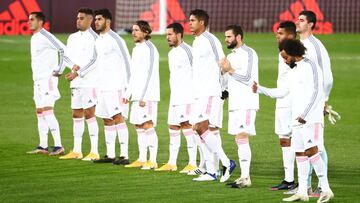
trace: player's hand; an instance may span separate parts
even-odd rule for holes
[[[299,123],[303,124],[307,123],[306,122],[303,118],[299,117],[296,119]]]
[[[139,106],[141,107],[145,107],[146,104],[145,101],[139,101]]]
[[[62,75],[58,72],[60,71],[53,71],[52,75],[56,77],[58,77]]]
[[[232,68],[230,62],[226,59],[228,58],[224,58],[220,60],[219,63],[220,67],[223,73],[224,72],[229,72],[231,69],[232,71]]]
[[[339,121],[341,118],[340,114],[335,111],[331,105],[328,105],[326,102],[325,107],[324,114],[325,116],[328,115],[328,119],[331,124],[335,125],[338,119]]]
[[[72,71],[75,72],[79,70],[81,68],[79,66],[75,64],[72,68]]]
[[[254,81],[253,82],[252,89],[253,93],[257,93],[258,88],[258,84]]]
[[[73,80],[78,76],[77,72],[71,72],[73,73],[66,74],[65,77],[68,81],[72,81]]]
[[[122,100],[124,104],[126,104],[130,101],[126,98],[122,98],[124,99]]]

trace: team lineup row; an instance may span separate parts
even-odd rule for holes
[[[195,38],[191,47],[182,40],[184,30],[181,24],[173,23],[167,26],[166,37],[168,44],[172,48],[168,54],[171,93],[168,120],[170,138],[168,163],[158,168],[157,164],[158,138],[155,128],[157,123],[157,105],[160,100],[159,55],[157,48],[150,40],[152,31],[148,22],[140,20],[135,22],[132,28],[132,36],[136,45],[130,55],[125,41],[110,28],[112,16],[108,9],[101,9],[94,12],[88,8],[80,8],[78,12],[76,24],[78,31],[70,35],[66,46],[53,35],[44,29],[45,15],[40,12],[32,12],[29,17],[29,26],[33,34],[31,41],[31,62],[34,84],[34,98],[37,115],[40,144],[28,154],[62,155],[59,159],[80,159],[97,163],[111,163],[131,168],[160,171],[176,171],[181,131],[186,138],[189,161],[187,166],[179,172],[197,176],[193,181],[215,181],[220,175],[220,182],[227,182],[236,166],[236,162],[228,158],[222,147],[219,129],[222,128],[223,101],[228,98],[229,110],[228,133],[234,136],[237,145],[241,175],[233,182],[227,184],[234,188],[243,188],[251,186],[250,172],[251,152],[249,137],[256,135],[255,124],[256,113],[259,108],[259,93],[276,99],[275,131],[278,135],[282,149],[285,178],[279,185],[271,187],[272,190],[284,190],[291,195],[282,201],[308,201],[310,196],[319,197],[318,202],[327,202],[334,197],[329,185],[327,175],[327,159],[323,135],[324,119],[323,110],[327,105],[333,81],[328,53],[323,45],[311,32],[316,23],[316,15],[310,11],[300,12],[297,24],[287,21],[280,24],[276,37],[279,43],[279,58],[277,88],[267,88],[258,84],[258,56],[253,49],[244,44],[244,34],[240,25],[229,25],[225,30],[225,44],[232,52],[226,56],[217,37],[208,31],[209,16],[206,11],[198,9],[191,11],[189,17],[189,27]],[[53,111],[54,103],[61,97],[57,88],[58,78],[64,71],[67,66],[72,71],[64,76],[70,81],[71,95],[71,107],[73,111],[73,125],[74,147],[68,154],[64,155],[65,149],[62,147],[58,122]],[[135,162],[129,162],[128,147],[129,135],[126,122],[130,110],[129,122],[136,127],[139,155]],[[98,151],[98,127],[96,116],[103,119],[106,148],[106,155],[100,159]],[[87,156],[83,157],[81,146],[86,120],[92,149]],[[313,193],[311,187],[311,173],[314,168],[320,184]],[[48,134],[49,128],[54,140],[54,149],[48,152]],[[294,180],[294,163],[296,159],[298,170],[298,185]],[[117,136],[120,144],[120,156],[116,158],[115,149]],[[90,28],[95,15],[95,31]],[[196,160],[198,150],[200,155],[200,164]],[[223,166],[220,174],[219,161]],[[298,32],[301,40],[295,39]],[[133,102],[129,110],[129,101]]]

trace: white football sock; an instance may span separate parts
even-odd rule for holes
[[[188,165],[189,164],[193,165],[191,166],[196,166],[197,150],[197,145],[195,140],[196,138],[195,136],[199,137],[199,136],[195,134],[193,130],[191,128],[189,129],[182,129],[182,131],[184,135],[187,142],[187,148],[189,159]]]
[[[230,161],[226,154],[224,152],[221,145],[218,140],[220,138],[218,138],[209,130],[207,131],[201,135],[201,138],[205,141],[206,145],[211,152],[218,156],[221,161],[223,166],[228,167],[230,166]]]
[[[285,176],[284,180],[288,182],[293,182],[294,180],[294,170],[295,152],[290,148],[292,147],[282,147],[283,164],[284,168]]]
[[[158,143],[158,138],[156,132],[154,128],[150,128],[146,130],[146,133],[148,137],[148,143],[150,155],[150,161],[154,163],[157,163],[157,159]]]
[[[84,131],[85,127],[84,122],[84,118],[73,118],[73,129],[74,143],[73,152],[77,153],[81,153],[82,152],[81,148],[82,142],[82,138]]]
[[[37,114],[38,125],[39,139],[40,141],[39,146],[43,148],[47,148],[48,146],[48,126],[46,122],[45,118],[42,113],[41,114]]]
[[[241,178],[246,178],[250,176],[250,172],[251,156],[252,156],[248,138],[238,139],[235,138],[238,148],[238,154],[241,171]]]
[[[204,141],[201,139],[199,135],[195,132],[194,139],[198,147],[200,157],[199,166],[197,167],[201,168],[205,168],[205,161],[204,154],[202,150],[203,147],[199,145],[205,145]]]
[[[115,125],[111,125],[113,126],[105,126],[105,138],[107,150],[107,154],[108,158],[115,158],[115,150],[116,134],[116,130]]]
[[[125,122],[123,123],[117,124],[116,126],[118,137],[118,138],[120,145],[121,152],[120,155],[121,157],[125,157],[125,159],[128,159],[128,149],[129,135],[127,126]]]
[[[98,137],[99,129],[98,124],[96,118],[97,117],[93,117],[86,120],[88,128],[89,135],[91,144],[91,152],[95,154],[98,154]]]
[[[310,162],[314,169],[319,180],[321,187],[322,190],[325,191],[329,191],[330,189],[326,172],[325,171],[325,165],[319,153],[317,153],[308,159],[310,159]]]
[[[207,140],[212,140],[212,139],[208,137],[212,137],[214,139],[215,139],[213,134],[208,130],[201,135],[201,139],[204,141],[200,146],[204,156],[206,169],[206,172],[210,174],[215,174],[216,172],[214,166],[214,153],[212,153],[208,146],[210,145],[203,139],[209,139]]]
[[[49,128],[53,138],[54,142],[54,146],[58,147],[62,147],[61,141],[60,132],[59,124],[54,114],[53,110],[47,110],[49,111],[44,111],[43,114],[45,118],[47,124]]]
[[[139,129],[136,129],[138,136],[138,140],[137,138],[139,150],[139,158],[138,160],[142,162],[146,162],[147,160],[147,145],[148,147],[147,140],[147,135],[145,134],[145,130],[143,129],[137,128]]]
[[[170,138],[169,149],[169,159],[168,163],[172,165],[176,165],[177,163],[177,159],[180,146],[181,140],[180,134],[180,130],[175,130],[169,129]]]
[[[307,189],[307,179],[310,167],[310,163],[308,157],[306,156],[297,156],[296,159],[298,171],[298,182],[299,184],[297,193],[300,194],[308,196]]]

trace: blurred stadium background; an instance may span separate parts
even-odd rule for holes
[[[42,10],[48,17],[50,30],[55,33],[68,33],[72,32],[76,29],[74,21],[76,12],[79,7],[85,6],[96,9],[105,7],[111,9],[114,17],[113,29],[120,32],[129,29],[134,21],[141,19],[149,21],[155,32],[160,33],[164,33],[167,24],[175,21],[184,23],[185,28],[189,11],[195,8],[201,8],[207,10],[211,16],[210,25],[211,32],[219,32],[223,30],[226,25],[236,23],[242,25],[246,32],[270,32],[276,27],[278,22],[284,20],[295,20],[298,13],[302,10],[312,10],[317,14],[318,20],[317,26],[315,32],[319,34],[344,33],[355,33],[360,32],[360,1],[356,0],[247,0],[223,0],[219,1],[215,0],[154,0],[108,0],[104,1],[94,0],[63,0],[59,1],[53,0],[2,0],[0,4],[0,35],[30,34],[26,23],[29,12],[37,10]]]
[[[272,87],[276,85],[277,69],[277,54],[276,41],[272,31],[280,20],[295,20],[299,11],[306,9],[315,11],[319,19],[316,30],[317,36],[325,44],[331,58],[334,81],[330,102],[343,117],[335,126],[325,122],[326,145],[329,157],[329,180],[335,195],[335,202],[359,202],[360,167],[359,163],[360,129],[359,121],[360,115],[360,84],[358,80],[360,73],[360,1],[354,0],[116,0],[0,0],[0,202],[238,202],[280,202],[284,195],[280,192],[269,192],[269,187],[279,182],[283,175],[281,152],[277,137],[274,133],[274,113],[275,101],[268,98],[260,97],[260,108],[256,120],[257,135],[251,139],[252,157],[251,173],[253,186],[244,190],[232,190],[217,182],[205,183],[196,183],[191,181],[192,177],[176,173],[158,173],[151,171],[131,170],[111,165],[97,165],[77,160],[61,161],[56,157],[26,155],[25,152],[34,147],[38,142],[31,73],[30,62],[30,32],[27,25],[28,13],[41,9],[49,19],[47,26],[61,41],[65,42],[69,34],[76,31],[75,22],[78,8],[85,6],[93,9],[110,8],[114,17],[113,29],[120,33],[129,29],[134,21],[138,19],[149,20],[156,33],[163,33],[167,23],[177,21],[186,24],[188,13],[195,8],[206,9],[210,15],[210,29],[223,42],[223,29],[227,24],[236,23],[244,27],[246,44],[257,51],[259,58],[259,73],[261,84]],[[169,99],[169,94],[167,54],[170,49],[167,44],[163,35],[156,35],[151,39],[157,47],[160,53],[161,100],[158,110],[158,127],[159,143],[158,164],[167,162],[169,137],[166,123]],[[63,144],[68,151],[73,145],[69,83],[62,77],[59,81],[59,87],[62,97],[56,104],[55,111],[60,124]],[[224,127],[221,132],[224,149],[230,158],[237,160],[237,149],[232,136],[227,136],[227,113],[225,110]],[[129,150],[131,160],[138,156],[135,129],[129,124],[130,141]],[[178,162],[178,169],[187,164],[187,154],[183,137]],[[103,156],[105,148],[102,122],[99,118],[99,151]],[[85,131],[83,142],[83,153],[89,152],[89,138]],[[131,35],[123,35],[130,51],[134,45]],[[193,36],[186,35],[184,40],[191,45]],[[231,180],[235,179],[241,171],[237,168]],[[224,45],[224,52],[229,52]],[[52,138],[48,142],[52,146]],[[315,177],[313,187],[317,182]],[[316,198],[309,201],[315,202]]]

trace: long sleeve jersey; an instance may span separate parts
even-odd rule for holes
[[[238,48],[234,49],[227,57],[233,69],[235,69],[235,73],[230,77],[228,77],[229,104],[229,110],[246,109],[259,109],[259,97],[258,93],[253,93],[251,88],[248,84],[252,83],[253,81],[258,82],[258,57],[255,51],[249,47],[244,44]]]
[[[220,41],[212,34],[206,31],[195,38],[192,45],[193,49],[193,65],[194,97],[197,98],[207,96],[221,96],[221,91],[220,68],[218,63],[220,59],[225,57]]]
[[[67,44],[67,56],[76,64],[81,68],[77,71],[78,75],[74,80],[70,82],[70,88],[79,87],[96,87],[97,76],[96,69],[95,71],[96,65],[97,55],[95,47],[95,42],[98,36],[90,27],[87,31],[79,31],[72,34],[68,37]]]
[[[148,40],[143,41],[145,42],[135,44],[137,45],[133,48],[131,64],[131,76],[129,85],[125,93],[125,98],[129,99],[131,97],[131,101],[160,101],[160,92],[159,69],[159,54],[157,49],[153,43]]]
[[[53,71],[58,71],[61,73],[65,66],[73,66],[74,64],[65,54],[66,49],[65,45],[52,34],[44,29],[41,29],[40,31],[33,34],[31,38],[31,64],[33,76],[33,80],[37,81],[50,78],[52,75]]]
[[[187,104],[192,103],[193,99],[192,89],[193,87],[192,64],[193,58],[192,53],[192,49],[189,45],[183,42],[178,46],[172,48],[168,54],[170,74],[170,88],[171,92],[170,97],[170,105],[174,105]]]
[[[97,69],[99,76],[98,88],[101,90],[121,90],[127,87],[131,74],[131,64],[131,60],[129,52],[125,42],[118,34],[111,30],[104,34],[100,34],[95,43],[96,51],[98,58]]]
[[[260,86],[258,88],[258,92],[264,94],[273,98],[281,98],[289,94],[291,101],[292,123],[294,125],[298,124],[296,118],[300,117],[304,119],[307,123],[323,123],[323,114],[324,94],[322,82],[321,71],[320,67],[314,62],[306,58],[296,63],[296,65],[293,69],[289,71],[289,80],[290,82],[288,87],[276,88],[267,88]]]
[[[303,43],[307,50],[305,55],[306,57],[319,65],[322,71],[323,83],[322,82],[326,101],[329,99],[330,94],[333,84],[333,75],[332,75],[330,59],[327,51],[323,44],[315,36],[311,35],[306,39],[300,41]]]

